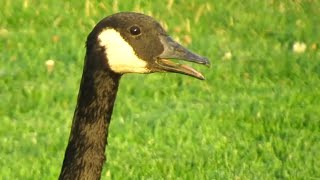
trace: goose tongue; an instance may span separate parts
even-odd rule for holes
[[[160,71],[171,72],[183,74],[191,76],[199,79],[204,80],[204,76],[202,74],[191,67],[186,65],[176,63],[169,60],[167,59],[178,59],[195,63],[202,64],[207,66],[211,65],[208,59],[194,53],[193,53],[184,47],[173,40],[168,36],[161,36],[160,39],[164,47],[164,52],[159,55],[157,61],[156,59],[156,64],[157,64]]]

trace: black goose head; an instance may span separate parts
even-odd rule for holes
[[[209,65],[209,61],[205,58],[191,52],[170,38],[166,32],[157,21],[155,21],[152,17],[137,13],[127,12],[121,12],[102,19],[94,28],[88,37],[87,44],[87,55],[92,52],[99,53],[103,53],[104,59],[108,69],[118,74],[133,73],[173,72],[184,74],[200,79],[204,79],[203,75],[192,68],[188,66],[179,64],[168,60],[169,59],[178,59],[206,65]]]

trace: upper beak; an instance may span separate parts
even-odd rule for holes
[[[201,73],[186,65],[175,63],[167,59],[178,59],[205,65],[209,66],[210,64],[209,60],[206,58],[193,53],[184,47],[173,40],[168,36],[160,36],[160,39],[164,47],[164,51],[159,55],[156,61],[157,67],[160,71],[172,72],[184,74],[203,80],[205,79],[204,77]]]

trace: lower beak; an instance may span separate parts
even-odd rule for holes
[[[187,75],[203,80],[205,79],[203,75],[201,73],[186,65],[176,63],[169,60],[167,59],[178,59],[182,60],[196,63],[201,64],[208,66],[210,65],[210,63],[208,59],[193,53],[184,47],[173,40],[168,36],[161,36],[160,39],[164,47],[164,51],[158,57],[156,61],[155,61],[157,65],[157,69],[160,71],[171,72],[183,74]]]

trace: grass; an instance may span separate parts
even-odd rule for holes
[[[177,74],[127,75],[122,79],[111,124],[107,151],[108,161],[104,168],[102,179],[320,179],[320,30],[319,21],[320,2],[315,0],[295,1],[251,0],[244,2],[234,0],[188,1],[110,1],[93,2],[88,0],[84,2],[42,1],[16,0],[18,1],[1,1],[0,26],[0,113],[1,120],[0,133],[0,179],[57,179],[67,143],[81,75],[83,59],[85,51],[84,44],[87,35],[95,24],[103,17],[119,11],[138,11],[152,15],[162,23],[173,37],[193,50],[211,59],[212,68],[196,67],[206,75],[206,81],[201,81]],[[49,74],[44,63],[50,59],[55,61],[54,70]],[[298,42],[304,43],[307,48],[299,53],[294,51],[293,46]]]

